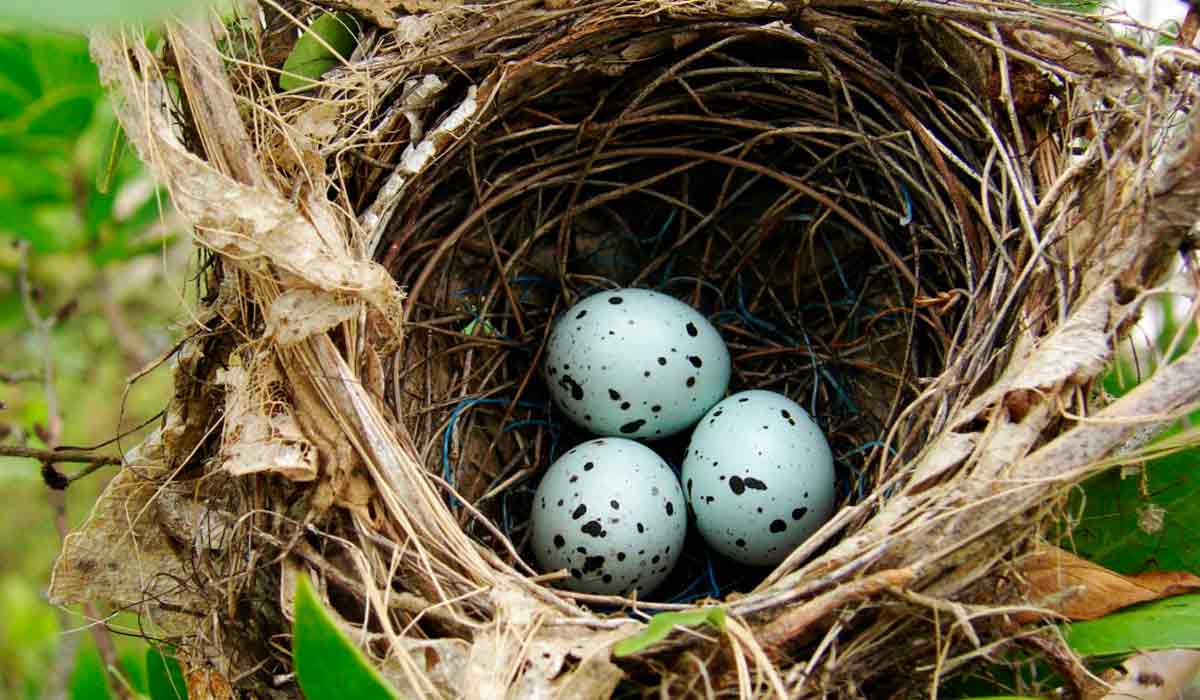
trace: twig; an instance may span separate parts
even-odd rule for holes
[[[28,371],[0,371],[0,383],[7,384],[14,384],[38,381],[40,378],[36,372]]]
[[[93,465],[99,467],[122,464],[122,457],[113,455],[96,455],[85,451],[65,449],[61,450],[32,448],[17,446],[0,445],[0,456],[32,459],[45,463],[81,463]]]

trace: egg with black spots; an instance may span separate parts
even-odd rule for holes
[[[557,320],[549,336],[543,370],[554,403],[574,423],[594,434],[647,439],[663,438],[690,428],[724,395],[731,375],[730,353],[716,328],[691,306],[668,295],[644,289],[621,289],[594,294],[573,305]]]
[[[562,583],[568,588],[585,593],[621,595],[637,590],[644,598],[665,580],[680,557],[687,529],[686,501],[678,478],[662,458],[649,447],[629,439],[608,437],[591,440],[568,451],[550,466],[536,489],[531,520],[531,548],[542,571],[568,570],[570,576]]]
[[[822,431],[803,408],[780,393],[756,390],[737,393],[717,403],[701,420],[692,435],[680,473],[698,530],[711,548],[740,563],[756,566],[776,565],[829,519],[835,506],[835,478],[832,453]]]

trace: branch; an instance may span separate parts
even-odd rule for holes
[[[93,465],[99,467],[123,464],[122,456],[110,455],[96,455],[89,452],[78,450],[68,450],[42,449],[14,446],[0,445],[0,456],[34,459],[43,463],[81,463]]]

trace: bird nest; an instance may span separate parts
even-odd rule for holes
[[[193,673],[242,688],[296,695],[286,643],[295,577],[304,571],[389,679],[415,695],[597,696],[632,693],[874,697],[921,689],[1013,645],[1037,644],[1072,675],[1070,655],[1037,630],[1041,602],[1024,596],[1017,564],[1071,485],[1119,461],[1200,392],[1194,352],[1164,367],[1119,401],[1102,396],[1096,382],[1121,338],[1188,243],[1198,193],[1190,182],[1200,151],[1185,113],[1195,95],[1196,56],[1189,49],[1146,50],[1097,17],[1013,2],[822,2],[631,0],[588,3],[391,3],[264,3],[234,17],[170,25],[153,51],[134,33],[96,35],[93,49],[130,139],[168,190],[201,246],[200,302],[175,359],[176,391],[159,429],[129,456],[87,525],[68,541],[51,592],[59,601],[100,598],[137,609],[149,633],[172,639]],[[587,293],[618,287],[653,288],[689,302],[718,326],[733,355],[732,389],[772,388],[806,407],[828,434],[837,465],[839,506],[831,520],[770,572],[723,566],[690,541],[679,568],[652,599],[572,593],[530,567],[528,515],[537,478],[554,457],[587,437],[551,409],[540,368],[552,319]],[[354,14],[362,30],[357,49],[313,90],[285,95],[276,82],[299,28],[327,9]],[[613,658],[610,648],[658,611],[721,604],[728,615],[722,631],[681,629],[631,657]],[[654,444],[678,464],[682,438]]]

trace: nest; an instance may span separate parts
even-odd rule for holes
[[[96,36],[93,48],[128,134],[191,223],[202,252],[200,307],[175,360],[176,391],[161,427],[132,454],[58,564],[51,593],[60,601],[101,598],[138,609],[148,633],[170,638],[203,682],[295,696],[286,641],[294,576],[306,570],[388,678],[414,695],[606,696],[628,694],[871,697],[923,690],[998,650],[1034,644],[1076,681],[1087,676],[1037,623],[1038,602],[1024,597],[1018,563],[1073,484],[1136,454],[1146,437],[1200,394],[1200,356],[1188,352],[1118,401],[1101,395],[1096,380],[1145,301],[1190,246],[1200,146],[1188,116],[1198,63],[1192,50],[1142,48],[1096,17],[1018,3],[865,1],[798,4],[656,0],[404,7],[353,1],[326,6],[269,3],[223,23],[171,24],[157,53],[127,35]],[[622,286],[655,288],[690,302],[720,327],[734,357],[733,389],[772,388],[802,403],[825,428],[837,459],[840,505],[832,520],[771,572],[722,570],[694,546],[662,592],[651,601],[570,593],[528,567],[528,513],[540,470],[583,435],[550,410],[539,366],[551,320],[591,291]],[[274,85],[299,26],[326,9],[356,13],[364,28],[356,54],[312,92],[284,96]],[[681,630],[629,659],[608,652],[656,610],[720,603],[730,616],[722,634]],[[679,440],[656,445],[677,459]]]

